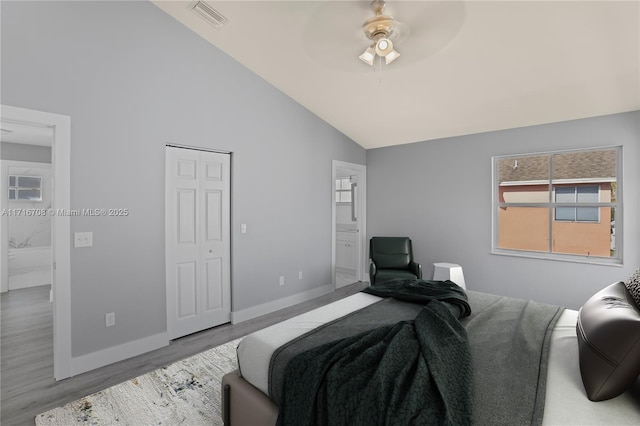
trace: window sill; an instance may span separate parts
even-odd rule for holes
[[[492,249],[491,254],[505,256],[526,258],[555,261],[575,263],[589,264],[602,266],[623,267],[623,261],[616,258],[611,258],[595,257],[561,254],[540,253],[523,251],[496,249]]]

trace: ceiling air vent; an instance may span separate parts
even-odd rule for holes
[[[196,13],[205,19],[213,25],[217,29],[221,29],[229,19],[226,18],[204,1],[196,1],[192,7],[192,11]]]

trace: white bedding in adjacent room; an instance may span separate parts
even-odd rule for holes
[[[587,399],[580,375],[578,357],[578,346],[576,334],[577,311],[566,309],[561,315],[553,331],[549,355],[544,419],[542,425],[640,425],[640,401],[635,401],[633,396],[628,392],[616,398],[607,401],[593,402]],[[242,377],[264,393],[268,395],[268,374],[270,359],[276,349],[291,340],[321,325],[378,301],[379,297],[364,293],[358,293],[253,333],[243,339],[238,348],[238,361]]]

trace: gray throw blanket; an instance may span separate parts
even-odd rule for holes
[[[481,426],[541,425],[543,420],[546,389],[548,354],[552,332],[555,325],[564,308],[532,301],[499,296],[467,290],[473,313],[462,321],[468,334],[473,362],[474,380],[474,424]]]
[[[462,425],[471,424],[473,403],[472,364],[466,331],[459,321],[459,317],[469,316],[470,310],[464,290],[450,282],[432,282],[412,280],[394,280],[365,289],[368,293],[426,304],[414,320],[381,327],[305,351],[290,360],[285,370],[284,389],[278,420],[278,425],[396,425],[419,424]]]

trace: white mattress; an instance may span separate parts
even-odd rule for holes
[[[576,334],[577,311],[567,309],[561,315],[553,331],[550,347],[545,406],[543,425],[640,425],[640,401],[635,401],[632,395],[628,393],[607,401],[595,402],[589,401],[584,390],[581,379],[578,360],[578,346]],[[245,379],[264,393],[268,395],[268,372],[271,356],[276,349],[287,342],[321,325],[378,301],[379,297],[364,293],[358,293],[248,335],[240,343],[237,351],[241,374]]]

